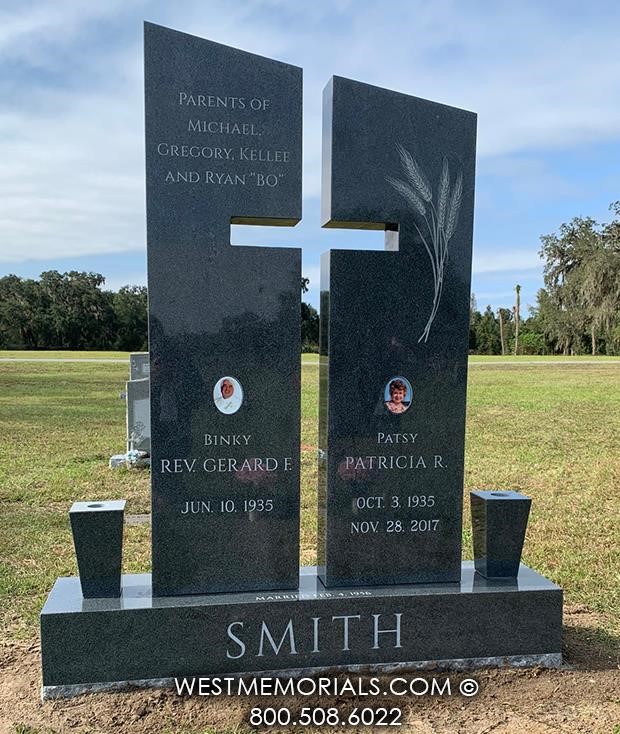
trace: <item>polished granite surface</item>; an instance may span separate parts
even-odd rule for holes
[[[447,660],[469,661],[508,658],[541,662],[551,655],[555,661],[561,652],[562,590],[523,566],[516,582],[489,582],[474,573],[471,562],[465,564],[461,584],[356,589],[324,589],[313,568],[303,570],[300,590],[293,592],[226,594],[152,598],[149,575],[125,576],[120,600],[82,600],[77,579],[59,579],[41,615],[41,643],[44,687],[169,678],[176,676],[222,674],[344,666],[387,665]]]
[[[151,412],[152,532],[153,585],[159,596],[296,587],[299,563],[300,319],[301,252],[298,248],[232,246],[231,223],[292,226],[301,218],[302,69],[149,23],[145,24],[145,92],[147,231]]]
[[[385,251],[331,250],[321,260],[321,351],[320,355],[318,565],[327,587],[457,581],[460,575],[463,479],[476,138],[476,115],[468,111],[336,76],[324,90],[322,221],[329,228],[385,229]]]
[[[521,565],[518,577],[510,579],[488,580],[476,573],[471,560],[462,563],[461,584],[421,584],[402,586],[327,589],[316,574],[316,567],[301,568],[298,591],[232,594],[227,593],[173,597],[152,597],[151,574],[127,574],[122,576],[122,595],[120,599],[82,599],[78,579],[71,577],[63,577],[58,579],[42,611],[42,615],[75,612],[100,612],[127,609],[138,609],[239,604],[254,604],[264,602],[368,598],[429,596],[451,594],[480,594],[498,592],[506,593],[529,591],[559,591],[559,587],[525,565]]]

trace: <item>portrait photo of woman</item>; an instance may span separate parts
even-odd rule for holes
[[[412,398],[412,390],[411,385],[407,379],[403,377],[395,377],[388,382],[384,390],[384,403],[386,408],[393,414],[400,414],[406,412],[410,406]]]

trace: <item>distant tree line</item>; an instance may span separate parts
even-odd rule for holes
[[[117,292],[103,290],[105,279],[101,274],[72,271],[63,274],[53,270],[42,273],[38,280],[21,278],[13,274],[0,278],[0,349],[44,349],[146,351],[148,346],[147,288],[143,286],[124,286]],[[318,351],[319,319],[317,311],[310,304],[302,303],[301,339],[304,351]],[[303,293],[307,291],[308,282],[305,278],[302,284]]]
[[[542,236],[540,254],[544,264],[544,287],[538,291],[536,306],[529,308],[529,317],[521,321],[519,285],[515,288],[515,304],[493,311],[489,305],[482,314],[478,309],[474,296],[471,300],[469,346],[471,354],[599,354],[620,355],[620,202],[616,202],[609,207],[614,215],[613,222],[601,225],[590,218],[577,217],[559,227],[559,233]]]
[[[590,218],[576,218],[560,227],[559,233],[542,236],[540,254],[544,263],[544,288],[538,291],[536,305],[529,309],[529,316],[521,320],[520,285],[515,286],[515,303],[493,311],[490,305],[481,313],[472,295],[470,311],[469,351],[476,354],[620,354],[620,201],[610,206],[615,218],[611,223],[600,225]],[[142,286],[126,286],[115,292],[104,290],[105,279],[101,274],[72,271],[63,274],[53,270],[42,273],[38,281],[11,275],[0,278],[0,348],[143,351],[147,349],[147,288]],[[314,307],[304,302],[301,306],[301,338],[303,351],[318,351],[319,333],[319,315]],[[307,293],[309,280],[302,277],[301,291]]]
[[[21,278],[13,274],[0,278],[0,348],[37,349],[106,350],[139,351],[147,349],[147,288],[142,286],[125,286],[117,292],[102,290],[105,279],[101,274],[72,271],[63,274],[53,270],[42,273],[38,280]]]
[[[303,352],[319,352],[319,315],[316,309],[309,304],[302,302],[301,307],[302,330],[301,335]]]
[[[318,353],[319,349],[319,315],[316,309],[309,304],[302,302],[301,307],[301,334],[302,352],[311,352]],[[310,281],[309,278],[302,277],[301,282],[301,288],[302,294],[307,293]]]

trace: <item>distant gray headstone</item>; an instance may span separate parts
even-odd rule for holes
[[[322,258],[321,303],[319,514],[319,562],[322,579],[329,586],[459,581],[461,571],[461,546],[465,413],[475,157],[476,117],[473,113],[335,76],[324,92],[323,226],[386,230],[386,252],[332,250]]]
[[[299,537],[300,330],[301,250],[230,245],[230,223],[294,226],[301,216],[302,69],[147,23],[145,27],[145,64],[148,275],[151,370],[153,591],[157,595],[288,588],[298,585]]]
[[[150,452],[151,434],[149,391],[150,382],[148,378],[137,380],[132,380],[126,383],[127,427],[127,450],[136,450]]]
[[[144,353],[134,353],[130,354],[130,380],[136,380],[146,378],[150,376],[149,352]]]

